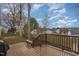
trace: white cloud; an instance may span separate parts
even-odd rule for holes
[[[64,20],[58,20],[58,23],[64,25],[62,24],[67,24],[68,22]]]
[[[61,17],[64,17],[66,12],[66,8],[63,6],[66,4],[59,3],[55,3],[53,4],[49,4],[49,8],[48,11],[51,12],[53,12],[51,13],[56,15],[54,17],[53,15],[50,19],[50,20],[55,19],[57,19]]]
[[[32,9],[32,11],[36,11],[37,10],[45,4],[33,4]]]
[[[53,16],[50,18],[50,20],[56,20],[56,21],[55,21],[56,23],[54,23],[52,25],[54,25],[55,24],[57,27],[69,27],[69,26],[72,26],[75,24],[79,21],[77,19],[73,19],[73,17],[68,17],[68,16],[66,16],[66,12],[67,12],[66,8],[64,7],[65,4],[51,4],[49,5],[49,10],[47,11],[52,12],[55,16]],[[57,20],[58,20],[58,21]],[[57,21],[57,22],[56,21]]]
[[[49,21],[50,19],[50,21],[54,19],[56,19],[62,16],[60,15],[62,14],[57,14],[57,15],[50,17]]]
[[[49,6],[49,11],[51,11],[56,10],[61,8],[66,4],[60,3],[53,3],[55,4],[51,4],[47,5]]]
[[[40,18],[35,19],[38,21],[39,21],[43,20]]]
[[[65,14],[66,12],[66,8],[63,8],[59,10],[55,10],[53,11],[54,13]]]
[[[66,16],[64,16],[64,18],[65,20],[70,19],[72,19],[70,17]]]
[[[67,26],[69,26],[73,25],[73,23],[68,23]]]
[[[78,21],[76,18],[75,20],[71,20],[68,22],[73,23],[74,23]]]
[[[73,20],[58,20],[57,23],[59,27],[71,26],[77,22],[79,21],[76,19]]]

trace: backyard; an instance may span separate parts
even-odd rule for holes
[[[77,6],[79,5],[79,4],[77,4],[71,3],[73,4],[67,3],[62,4],[60,3],[53,3],[49,4],[49,3],[44,4],[40,3],[39,4],[37,3],[9,3],[3,4],[4,3],[0,4],[0,40],[2,40],[10,46],[10,50],[9,48],[7,55],[25,55],[23,56],[28,55],[72,55],[76,54],[79,55],[79,20],[78,21],[79,16],[73,16],[75,15],[79,15],[78,13],[79,11]],[[78,36],[76,36],[77,34]]]

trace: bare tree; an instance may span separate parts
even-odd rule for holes
[[[31,34],[30,29],[30,21],[31,15],[30,17],[31,12],[31,8],[32,6],[29,2],[28,5],[28,38],[30,41],[30,32]]]
[[[23,28],[20,27],[22,27],[22,23],[23,17],[22,19],[23,14],[22,16],[23,12],[23,4],[20,3],[20,7],[19,5],[20,8],[19,12],[20,16],[19,19],[20,17],[19,22],[18,26],[19,24],[19,29],[20,31],[19,32],[21,38],[22,36],[22,32]]]
[[[42,21],[43,25],[45,29],[50,25],[50,19],[49,21],[50,17],[48,15],[47,11],[44,15],[44,19]]]
[[[12,25],[10,26],[15,27],[16,23],[16,16],[18,9],[17,4],[8,4],[8,7],[10,12],[9,13],[10,17],[12,17],[11,22],[12,20]]]
[[[0,4],[0,24],[1,26],[2,14],[2,9],[1,11],[2,7],[2,4]]]
[[[22,35],[22,27],[23,21],[24,19],[22,18],[25,17],[23,13],[23,7],[24,5],[20,3],[21,4],[8,4],[8,7],[10,11],[8,15],[10,19],[9,22],[11,22],[11,27],[16,28],[18,31],[21,37]],[[23,16],[24,17],[22,17],[22,16]]]

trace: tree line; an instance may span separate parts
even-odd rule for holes
[[[28,7],[28,5],[27,4],[17,3],[7,3],[5,4],[0,4],[0,24],[4,24],[2,23],[6,24],[7,27],[9,27],[9,31],[7,32],[12,32],[12,33],[16,32],[17,29],[20,36],[22,36],[23,30],[25,34],[26,31],[27,32],[28,25],[27,27],[28,23],[27,25],[28,19],[27,21],[28,17],[27,15],[26,15]],[[34,17],[30,17],[30,22],[31,20],[30,27],[31,25],[30,31],[33,31],[31,30],[38,28],[36,27],[40,27],[39,26],[35,18]],[[25,12],[24,13],[24,11],[25,11]]]

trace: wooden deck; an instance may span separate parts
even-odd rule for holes
[[[70,56],[72,55],[66,52],[64,52],[61,50],[49,45],[42,45],[42,47],[38,47],[40,46],[36,47],[32,48],[33,47],[27,47],[27,46],[26,42],[22,42],[18,43],[10,45],[10,49],[8,51],[7,56]]]

